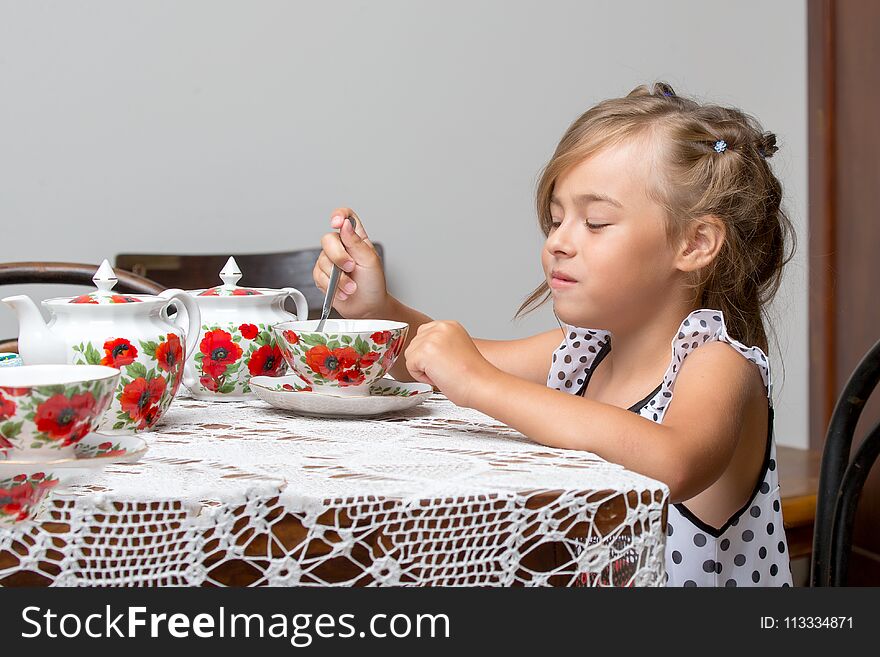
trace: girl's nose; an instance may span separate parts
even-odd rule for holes
[[[571,222],[564,221],[549,233],[545,242],[545,247],[549,254],[570,256],[574,254],[575,249],[573,240],[570,232]]]

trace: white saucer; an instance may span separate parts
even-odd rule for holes
[[[88,435],[76,445],[76,462],[85,460],[92,461],[104,460],[114,463],[132,463],[138,461],[146,452],[148,448],[144,439],[136,435],[106,435],[94,433]]]
[[[399,382],[387,377],[370,385],[370,396],[343,397],[311,391],[296,374],[282,377],[272,377],[262,376],[252,377],[250,381],[251,389],[256,396],[274,407],[295,412],[299,414],[317,417],[366,417],[406,409],[421,403],[430,396],[433,390],[431,386],[423,383]]]

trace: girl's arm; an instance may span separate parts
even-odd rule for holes
[[[482,356],[495,367],[507,374],[538,383],[545,382],[550,368],[552,352],[561,342],[564,336],[563,330],[557,328],[528,338],[513,340],[495,340],[473,339],[474,343]],[[372,317],[409,323],[409,329],[403,350],[399,355],[389,373],[398,381],[414,381],[406,366],[405,350],[416,335],[420,326],[433,321],[430,317],[402,303],[392,296],[388,295],[386,304],[371,313]]]
[[[662,425],[624,409],[572,395],[512,376],[499,370],[485,372],[478,385],[471,386],[469,405],[516,429],[536,442],[552,447],[591,451],[606,460],[666,483],[673,503],[687,500],[706,489],[720,477],[730,463],[738,441],[744,413],[761,411],[768,404],[758,369],[724,343],[711,343],[691,353],[682,366],[675,384],[674,402],[668,408]]]

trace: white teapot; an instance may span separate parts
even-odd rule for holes
[[[93,279],[98,290],[80,296],[49,299],[42,302],[52,315],[47,325],[34,301],[23,294],[1,299],[17,313],[19,321],[18,349],[24,364],[78,364],[105,365],[117,368],[122,373],[111,404],[97,428],[99,434],[124,434],[152,428],[167,410],[180,385],[185,360],[193,354],[199,331],[200,317],[198,304],[182,290],[168,289],[156,296],[139,294],[125,295],[111,292],[117,279],[108,261],[104,260]],[[179,311],[172,321],[168,312],[174,306]]]
[[[230,257],[219,275],[224,284],[212,288],[188,291],[199,305],[202,323],[196,354],[185,366],[184,384],[196,398],[233,400],[253,397],[249,384],[251,376],[282,376],[287,372],[287,367],[271,326],[284,321],[308,319],[308,306],[304,295],[295,288],[270,289],[241,287],[236,284],[242,275],[234,258]],[[293,298],[297,312],[295,316],[283,308],[284,301],[289,297]]]

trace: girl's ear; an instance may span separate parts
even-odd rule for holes
[[[725,241],[726,229],[724,222],[719,218],[713,215],[705,215],[692,220],[684,234],[676,260],[676,266],[680,271],[689,272],[695,272],[711,264],[717,256]]]

